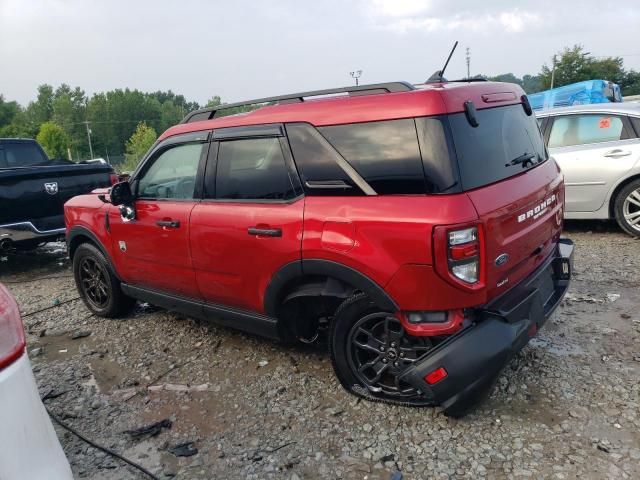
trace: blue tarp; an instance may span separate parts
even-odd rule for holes
[[[529,101],[534,110],[538,110],[556,107],[585,104],[598,103],[621,102],[622,98],[619,85],[605,80],[589,80],[560,87],[534,94],[528,95]]]

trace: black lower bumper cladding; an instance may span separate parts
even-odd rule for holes
[[[443,342],[403,374],[402,379],[423,391],[444,409],[445,414],[460,417],[489,394],[500,373],[513,356],[527,344],[530,339],[551,315],[562,299],[568,288],[572,272],[573,244],[570,240],[561,239],[557,249],[535,272],[504,295],[477,311],[474,324]],[[427,384],[423,377],[441,367],[446,370],[446,377],[433,385]]]

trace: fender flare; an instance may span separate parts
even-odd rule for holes
[[[377,283],[365,275],[350,267],[333,261],[318,259],[304,259],[286,264],[275,273],[265,291],[264,302],[264,311],[271,316],[276,317],[283,290],[287,284],[296,278],[308,275],[321,275],[334,278],[352,286],[369,296],[380,308],[392,312],[398,311],[399,307],[386,291]]]
[[[94,233],[85,227],[76,225],[70,229],[66,237],[67,249],[69,257],[73,262],[73,255],[74,251],[72,251],[71,246],[74,239],[80,236],[86,237],[90,239],[92,243],[96,246],[105,257],[109,263],[113,272],[118,280],[122,280],[121,279],[112,262],[111,256],[103,244]]]

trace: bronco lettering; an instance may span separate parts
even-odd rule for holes
[[[556,200],[556,195],[554,194],[549,197],[544,201],[537,205],[532,209],[529,210],[525,213],[518,215],[517,219],[519,223],[524,221],[529,218],[537,219],[540,215],[546,211],[547,207],[554,203]]]

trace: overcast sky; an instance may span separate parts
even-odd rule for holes
[[[24,104],[34,99],[39,83],[78,85],[88,93],[126,87],[149,91],[170,89],[200,103],[217,94],[228,102],[257,97],[352,84],[349,71],[362,70],[363,83],[402,80],[420,83],[441,67],[455,39],[460,42],[446,75],[450,78],[465,76],[465,47],[471,47],[471,74],[534,73],[560,48],[579,43],[594,55],[624,55],[625,67],[640,70],[640,2],[636,0],[543,0],[531,1],[499,0],[327,0],[207,1],[189,0],[0,0],[0,94]]]

